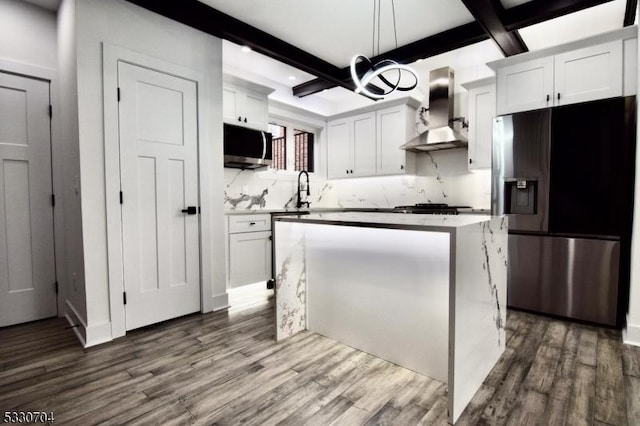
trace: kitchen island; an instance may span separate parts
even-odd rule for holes
[[[352,212],[338,212],[279,217],[274,220],[276,291],[276,339],[281,340],[308,329],[448,384],[449,421],[456,421],[504,350],[505,344],[507,254],[507,218],[482,215],[434,215]]]

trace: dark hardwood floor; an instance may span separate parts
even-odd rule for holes
[[[63,319],[54,319],[0,329],[0,412],[8,410],[55,411],[55,424],[74,425],[109,424],[219,424],[353,425],[360,424],[446,424],[446,385],[313,333],[303,332],[278,345],[273,339],[273,303],[264,303],[230,311],[185,317],[129,333],[125,338],[84,351]],[[507,350],[459,420],[458,425],[640,425],[640,349],[622,345],[619,332],[517,312],[508,311]]]

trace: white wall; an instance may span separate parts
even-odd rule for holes
[[[50,93],[54,114],[52,121],[52,145],[53,187],[57,200],[54,212],[56,244],[56,273],[60,288],[59,303],[59,315],[64,315],[71,305],[75,312],[72,322],[84,321],[86,314],[83,279],[83,256],[79,210],[80,206],[79,195],[73,191],[74,176],[79,174],[77,110],[77,92],[75,88],[75,30],[73,1],[67,0],[61,5],[59,19],[54,12],[33,5],[20,0],[2,0],[0,6],[0,69],[5,68],[10,71],[47,79],[51,82]],[[73,272],[74,281],[68,279],[67,270]],[[66,221],[65,206],[68,217]]]
[[[55,237],[64,239],[64,253],[66,261],[66,274],[62,287],[65,302],[64,311],[72,323],[83,325],[77,330],[83,339],[87,338],[84,334],[87,322],[87,307],[86,302],[81,202],[78,108],[76,37],[76,21],[75,16],[76,0],[63,0],[58,12],[58,71],[59,75],[58,94],[60,105],[57,109],[54,105],[55,114],[51,124],[55,140],[59,140],[62,148],[62,196],[57,197],[63,201],[64,211],[64,233]]]
[[[640,346],[640,149],[638,149],[640,138],[640,130],[637,134],[636,163],[635,186],[633,228],[631,254],[631,260],[630,295],[629,310],[627,320],[627,327],[624,334],[625,343],[632,344]],[[638,113],[637,122],[640,123],[640,108],[638,108]],[[639,51],[638,58],[640,58],[640,43],[638,43]],[[639,83],[638,87],[640,87],[640,73],[638,73]],[[638,19],[638,14],[636,14],[636,22]]]
[[[79,128],[80,161],[82,181],[82,219],[85,254],[85,280],[87,303],[87,324],[98,327],[110,321],[106,223],[102,72],[102,42],[114,45],[193,70],[205,76],[205,88],[199,95],[206,119],[200,123],[204,137],[200,142],[201,154],[207,160],[208,186],[213,189],[206,195],[210,211],[203,210],[202,221],[206,221],[212,231],[206,243],[213,249],[212,258],[203,258],[203,268],[213,270],[205,284],[213,287],[213,295],[226,300],[224,261],[223,190],[221,103],[221,40],[160,16],[121,0],[78,0],[76,4]]]
[[[51,11],[38,7],[20,0],[1,0],[0,5],[0,58],[11,59],[11,60],[53,69],[57,69],[57,59],[56,14]]]

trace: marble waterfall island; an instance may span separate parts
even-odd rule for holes
[[[505,349],[507,254],[507,218],[473,215],[427,215],[384,213],[340,212],[278,217],[274,223],[276,287],[276,339],[281,340],[307,329],[448,384],[449,421],[454,424]]]

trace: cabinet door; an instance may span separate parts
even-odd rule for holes
[[[554,56],[555,78],[555,88],[554,99],[555,105],[561,105],[613,97],[622,96],[623,65],[622,54],[622,40],[619,40],[560,54]]]
[[[352,147],[350,133],[350,120],[337,120],[328,123],[327,137],[328,151],[328,178],[330,179],[346,177],[350,175],[349,171],[353,169],[352,158]]]
[[[406,172],[406,152],[399,147],[407,142],[407,123],[406,110],[404,106],[400,106],[383,110],[377,112],[377,127],[376,132],[378,140],[378,154],[377,175],[402,174]]]
[[[253,232],[233,234],[229,234],[229,251],[230,269],[229,286],[231,288],[267,280],[271,278],[271,231],[265,231],[263,232]]]
[[[497,69],[497,114],[499,115],[521,111],[537,109],[553,105],[552,99],[553,91],[553,70],[554,62],[552,57],[534,60]]]
[[[243,100],[244,100],[242,109],[243,123],[244,126],[260,130],[267,131],[268,129],[268,112],[267,97],[264,95],[256,92],[248,91],[243,95]]]
[[[376,174],[376,129],[375,125],[376,119],[376,113],[371,113],[363,114],[352,118],[353,165],[353,171],[349,176],[372,176]]]
[[[468,148],[469,164],[469,170],[491,168],[491,153],[492,139],[493,119],[496,110],[495,85],[491,84],[486,86],[479,87],[469,90],[469,144]]]
[[[237,89],[233,87],[224,85],[223,90],[223,121],[227,123],[232,124],[241,125],[240,121],[239,104],[241,100],[239,98],[240,94],[239,94]]]

